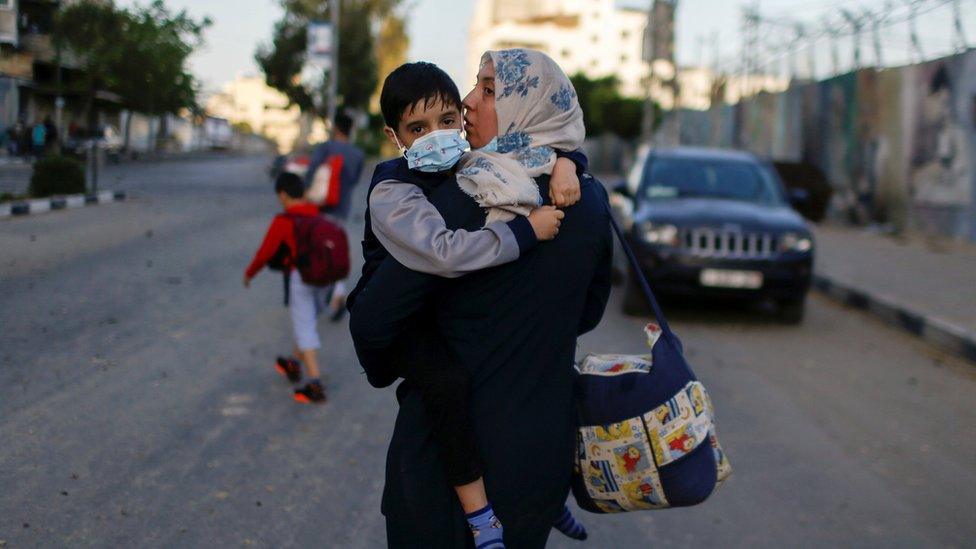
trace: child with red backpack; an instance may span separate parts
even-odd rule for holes
[[[333,283],[346,277],[349,270],[349,250],[345,231],[335,223],[320,214],[318,206],[306,201],[304,183],[296,174],[283,173],[276,179],[275,190],[284,212],[275,216],[260,246],[244,275],[244,286],[249,287],[250,281],[265,266],[285,273],[286,301],[289,307],[295,343],[294,357],[278,357],[275,368],[293,383],[302,381],[302,362],[307,370],[307,380],[303,386],[294,390],[294,400],[304,403],[320,403],[325,401],[316,352],[321,346],[316,320],[319,313],[328,308]]]

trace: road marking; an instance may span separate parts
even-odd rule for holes
[[[221,408],[221,414],[226,417],[231,417],[240,416],[244,415],[248,413],[248,409],[242,406],[229,406]]]
[[[249,412],[249,408],[246,405],[250,403],[254,400],[253,396],[245,394],[232,394],[225,397],[224,400],[225,406],[222,407],[220,411],[221,415],[228,417],[233,417],[245,415]]]

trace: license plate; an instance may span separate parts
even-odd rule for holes
[[[722,269],[703,269],[700,274],[700,282],[702,286],[713,287],[735,288],[750,289],[758,289],[762,287],[763,279],[763,273],[756,271],[724,270]]]

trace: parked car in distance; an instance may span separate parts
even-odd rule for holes
[[[654,291],[666,295],[745,298],[751,300],[773,300],[778,304],[781,320],[790,323],[801,323],[811,281],[814,252],[813,236],[803,217],[793,208],[806,202],[807,194],[799,189],[789,196],[774,168],[767,162],[745,152],[680,147],[672,149],[641,149],[626,181],[616,187],[612,201],[626,228],[627,239]],[[638,284],[629,276],[624,299],[624,311],[631,314],[645,312],[645,303]]]
[[[92,145],[94,145],[105,152],[110,158],[117,159],[118,156],[124,145],[124,141],[118,130],[114,127],[110,125],[105,125],[92,130],[79,130],[69,137],[66,144],[66,149],[76,156],[84,158],[87,153],[87,149]]]

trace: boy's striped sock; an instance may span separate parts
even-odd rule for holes
[[[476,549],[504,549],[503,536],[503,529],[500,522],[494,513],[490,502],[487,506],[480,510],[464,515],[467,521],[474,537],[474,542]]]
[[[582,541],[587,539],[588,535],[586,529],[572,514],[568,507],[565,506],[560,516],[555,522],[554,527],[562,533],[570,538]]]

